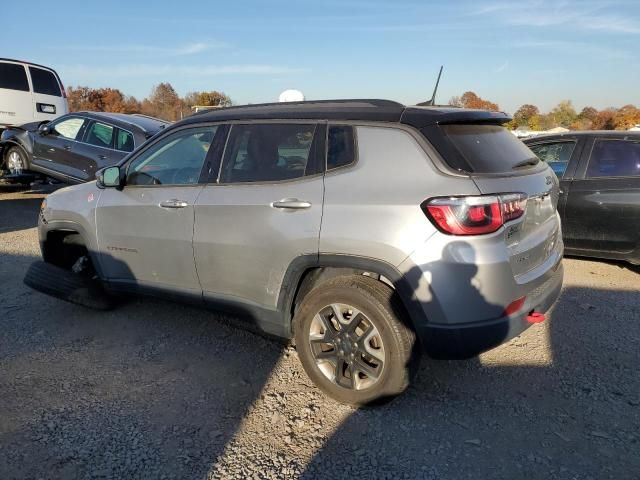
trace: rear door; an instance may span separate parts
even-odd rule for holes
[[[195,212],[194,250],[199,274],[205,297],[215,301],[228,300],[275,310],[285,271],[296,257],[308,254],[317,255],[323,202],[323,169],[326,128],[324,124],[300,122],[234,124],[231,128],[219,176],[217,171],[198,199]]]
[[[7,125],[18,125],[33,121],[32,102],[32,93],[30,89],[26,68],[23,64],[14,62],[0,61],[0,126]]]
[[[38,132],[33,132],[34,144],[34,150],[32,162],[32,166],[35,166],[34,170],[55,176],[64,180],[70,177],[78,182],[83,180],[74,166],[82,162],[82,152],[78,152],[77,141],[83,137],[88,121],[85,117],[77,115],[70,115],[61,118],[51,123],[48,135],[43,135]]]
[[[51,70],[30,65],[28,68],[33,89],[33,119],[46,121],[54,119],[62,115],[67,113],[66,95],[61,84],[58,79],[57,75]]]
[[[527,142],[527,146],[535,153],[538,158],[548,164],[557,176],[560,182],[560,196],[558,204],[558,210],[564,225],[565,220],[565,211],[566,199],[571,186],[573,177],[580,160],[580,155],[586,140],[584,136],[576,137],[568,137],[564,136],[560,138],[546,139],[542,139],[538,142]]]
[[[640,242],[640,136],[629,135],[616,138],[594,137],[585,146],[584,155],[568,194],[566,206],[565,237],[569,248],[617,253],[627,253],[635,249]]]

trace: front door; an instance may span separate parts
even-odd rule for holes
[[[157,140],[131,159],[126,168],[126,184],[122,190],[107,188],[100,195],[96,217],[101,264],[106,278],[113,283],[132,284],[155,289],[200,296],[202,292],[195,267],[193,247],[194,206],[202,188],[200,180],[217,127],[216,126],[185,128],[169,133]]]
[[[296,257],[303,255],[317,255],[323,202],[323,175],[325,126],[313,123],[279,124],[235,124],[231,128],[218,181],[205,187],[196,204],[194,246],[198,271],[206,299],[237,303],[275,311],[282,282],[287,268]]]
[[[48,134],[43,135],[38,132],[33,133],[34,143],[32,164],[43,169],[44,173],[55,172],[63,177],[79,178],[73,165],[83,160],[77,149],[78,144],[76,141],[82,138],[87,122],[86,118],[71,115],[63,117],[49,124],[50,128]]]
[[[591,145],[587,145],[588,163],[581,165],[580,170],[572,182],[566,201],[564,231],[568,247],[584,250],[591,250],[615,253],[627,253],[635,249],[640,243],[640,167],[640,141],[629,139],[616,139],[596,138]]]

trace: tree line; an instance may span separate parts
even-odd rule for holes
[[[138,113],[148,115],[170,121],[175,121],[193,113],[191,106],[228,106],[232,104],[231,100],[224,92],[212,91],[191,92],[182,97],[180,97],[170,83],[160,83],[152,88],[150,95],[141,101],[132,96],[126,95],[118,89],[112,88],[92,88],[87,86],[69,87],[67,91],[68,102],[70,111],[102,111],[127,114]]]
[[[563,127],[572,130],[626,130],[640,124],[640,108],[630,104],[617,108],[612,107],[601,110],[586,105],[579,113],[573,106],[571,100],[563,100],[547,113],[542,113],[537,106],[530,104],[523,104],[513,115],[513,120],[506,125],[511,129],[522,128],[536,131],[547,130],[557,127]],[[450,105],[468,108],[474,108],[495,111],[500,111],[499,105],[479,97],[476,93],[469,91],[460,96],[452,97],[449,102]]]
[[[104,111],[120,113],[140,113],[171,121],[178,120],[193,113],[192,106],[228,106],[232,104],[231,98],[222,92],[212,91],[190,92],[181,98],[170,83],[161,83],[153,87],[149,96],[141,100],[125,94],[118,89],[112,88],[92,88],[87,86],[69,87],[67,91],[70,111]],[[522,128],[536,131],[547,130],[556,127],[563,127],[573,130],[626,130],[640,123],[640,108],[630,104],[619,108],[609,108],[602,110],[589,106],[584,107],[580,112],[576,111],[570,100],[563,100],[549,112],[543,114],[537,106],[526,103],[516,110],[512,121],[507,124],[510,129]],[[498,104],[482,98],[474,92],[468,91],[459,96],[451,97],[449,105],[467,108],[483,109],[493,111],[501,111]]]

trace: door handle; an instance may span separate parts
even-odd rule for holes
[[[47,152],[52,153],[54,153],[56,151],[55,148],[49,148],[48,147]]]
[[[72,147],[69,145],[64,145],[64,147],[63,148],[68,151],[69,149],[70,151]]]
[[[288,199],[283,199],[279,201],[272,202],[271,206],[275,208],[284,209],[306,209],[311,207],[313,205],[307,201],[301,201],[297,199],[293,198],[286,198]]]
[[[103,160],[107,158],[107,156],[105,155],[100,154],[99,156],[98,154],[98,158]]]
[[[184,208],[188,206],[188,202],[176,199],[170,199],[172,200],[168,200],[160,202],[159,206],[163,208],[170,208],[174,209],[179,208]]]

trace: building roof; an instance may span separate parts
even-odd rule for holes
[[[249,120],[270,119],[295,119],[361,121],[404,123],[418,128],[429,125],[443,123],[453,123],[463,121],[487,121],[495,123],[502,123],[510,120],[509,116],[502,112],[493,112],[438,106],[431,107],[405,106],[394,101],[374,99],[356,99],[352,100],[332,100],[289,102],[236,106],[199,112],[177,123],[180,124],[213,121]]]

